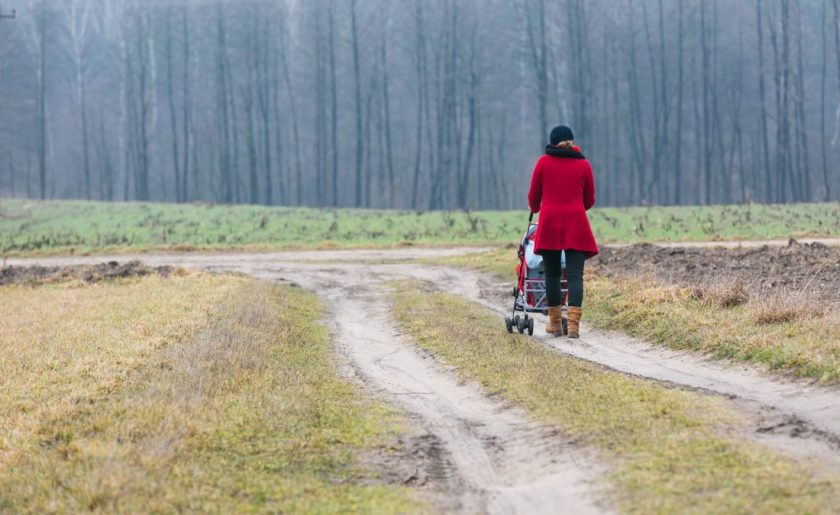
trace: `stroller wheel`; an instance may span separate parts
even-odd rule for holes
[[[505,317],[505,325],[508,332],[511,333],[513,332],[513,322],[510,317]]]
[[[528,322],[524,319],[518,319],[517,322],[517,328],[520,334],[524,333]]]
[[[532,336],[534,332],[534,319],[530,318],[528,321],[527,327],[527,331],[529,336]]]
[[[569,335],[568,334],[568,320],[567,318],[563,318],[562,321],[562,334],[565,336]]]

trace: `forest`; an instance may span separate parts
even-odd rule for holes
[[[840,200],[840,13],[840,0],[309,0],[2,0],[0,24],[0,197],[396,208],[418,210],[523,208],[529,175],[553,125],[569,124],[595,171],[599,205],[671,205]]]

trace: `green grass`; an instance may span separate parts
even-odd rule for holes
[[[321,209],[193,204],[189,205],[68,201],[3,200],[0,204],[0,253],[6,255],[171,249],[367,247],[411,244],[434,245],[506,243],[517,241],[527,221],[527,211],[470,212],[423,212],[338,209]],[[601,243],[620,242],[712,240],[778,238],[812,236],[840,236],[840,203],[825,204],[717,206],[708,207],[596,208],[589,213],[593,228]]]
[[[826,477],[780,454],[740,438],[744,423],[722,398],[667,388],[659,384],[604,370],[592,364],[559,354],[530,339],[500,331],[498,318],[483,307],[452,295],[431,292],[418,283],[398,283],[393,308],[402,328],[424,348],[453,368],[462,379],[476,382],[523,407],[537,419],[557,427],[577,441],[599,450],[601,458],[611,466],[612,500],[625,513],[831,513],[840,503],[840,477]]]
[[[153,512],[390,513],[423,510],[407,489],[385,485],[363,463],[360,456],[391,445],[403,422],[390,408],[366,398],[337,374],[326,328],[319,323],[323,307],[314,296],[295,288],[235,277],[191,274],[163,279],[155,277],[89,286],[72,283],[36,287],[16,286],[0,288],[0,302],[4,307],[0,354],[0,512]]]

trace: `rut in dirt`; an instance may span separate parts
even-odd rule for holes
[[[412,457],[404,456],[410,463],[399,464],[405,475],[396,482],[417,487],[433,495],[433,500],[442,510],[469,513],[602,513],[593,486],[601,470],[577,449],[549,430],[534,423],[521,411],[491,399],[476,385],[461,383],[436,360],[407,341],[396,329],[389,312],[388,289],[382,282],[390,273],[376,281],[365,274],[348,274],[344,269],[309,268],[302,274],[295,270],[274,268],[258,270],[234,267],[261,279],[294,282],[316,291],[328,302],[336,347],[354,375],[369,391],[403,409],[413,423]]]

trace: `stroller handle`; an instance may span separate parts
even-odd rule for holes
[[[528,223],[529,221],[529,227],[533,220],[534,214],[535,214],[534,212],[530,212],[529,214],[529,218]]]

